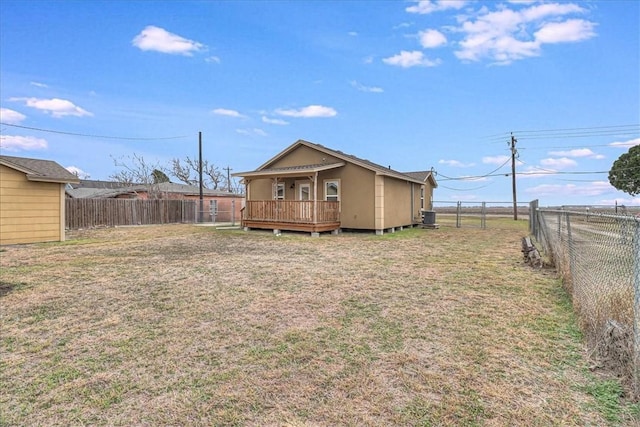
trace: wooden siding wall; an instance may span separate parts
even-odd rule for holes
[[[130,225],[140,225],[174,223],[191,223],[196,222],[196,215],[198,207],[196,200],[168,200],[164,199],[154,200],[130,199],[66,199],[66,229],[75,229],[99,227],[108,227]]]
[[[62,211],[63,184],[27,181],[25,173],[0,165],[0,245],[54,241],[64,240],[64,233]]]

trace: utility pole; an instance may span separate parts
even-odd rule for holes
[[[227,188],[228,192],[232,192],[231,187],[230,175],[230,171],[233,170],[228,166],[225,168],[222,169],[227,171]]]
[[[202,152],[202,133],[200,130],[199,135],[199,162],[198,166],[199,172],[199,217],[198,222],[203,222],[204,218],[204,208],[203,185],[203,175]]]
[[[512,185],[513,207],[513,212],[514,220],[518,219],[517,207],[516,178],[516,166],[515,161],[517,152],[515,146],[517,141],[511,132],[511,137],[510,146],[511,150],[512,170]]]

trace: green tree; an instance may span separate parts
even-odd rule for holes
[[[152,177],[153,181],[154,184],[165,183],[170,182],[170,180],[166,173],[165,174],[162,170],[156,169],[154,169],[152,173]]]
[[[610,184],[615,187],[615,188],[633,196],[640,194],[640,145],[637,145],[630,148],[627,153],[621,155],[613,164],[608,176]]]

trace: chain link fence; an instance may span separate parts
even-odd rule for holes
[[[487,229],[487,218],[514,218],[513,202],[484,202],[462,201],[453,202],[445,201],[433,201],[433,211],[435,214],[438,225],[455,227],[459,228],[466,227]],[[516,214],[520,219],[527,219],[529,206],[526,204],[517,205]]]
[[[530,230],[549,262],[555,266],[562,277],[564,285],[571,297],[592,357],[599,367],[614,371],[632,391],[636,398],[640,397],[640,218],[631,212],[617,213],[583,208],[577,211],[576,207],[552,208],[538,208],[538,200],[530,204]]]

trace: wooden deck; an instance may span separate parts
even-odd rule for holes
[[[247,201],[242,216],[242,227],[253,228],[315,232],[332,231],[340,228],[339,207],[339,202],[317,201],[262,200],[257,201]]]

